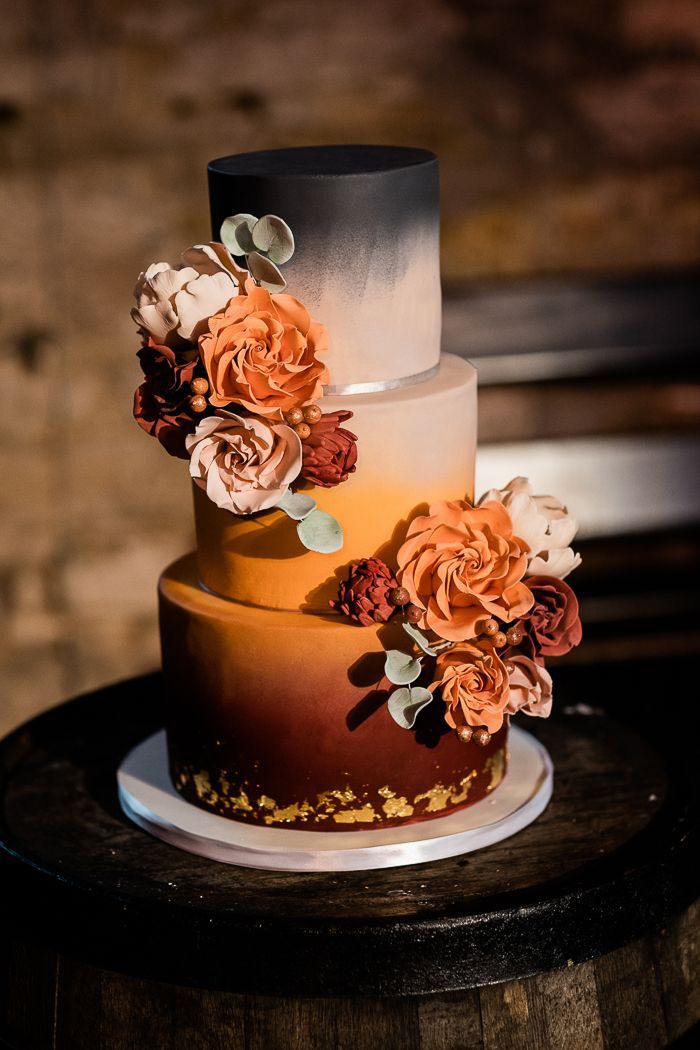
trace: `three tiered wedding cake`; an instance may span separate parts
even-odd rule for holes
[[[227,817],[255,824],[324,831],[399,825],[429,819],[472,804],[496,789],[507,771],[508,718],[518,711],[545,716],[551,708],[551,682],[543,657],[565,653],[581,639],[577,602],[564,578],[579,562],[570,545],[577,525],[557,500],[533,495],[524,478],[473,502],[477,379],[471,364],[440,351],[438,160],[428,151],[365,145],[271,151],[223,158],[208,166],[214,241],[188,248],[177,267],[158,262],[139,276],[133,313],[143,340],[139,355],[145,377],[134,399],[136,420],[172,454],[187,460],[193,483],[198,548],[165,570],[159,588],[163,664],[169,699],[168,738],[172,782],[185,799]]]

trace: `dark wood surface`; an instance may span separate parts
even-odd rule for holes
[[[148,837],[122,817],[116,798],[115,767],[127,749],[161,724],[164,698],[156,675],[120,684],[61,706],[21,728],[0,746],[2,813],[0,824],[0,883],[5,925],[58,948],[67,955],[116,970],[187,984],[260,993],[319,995],[401,995],[462,989],[531,975],[605,954],[670,922],[698,895],[697,869],[688,862],[697,843],[696,739],[686,719],[673,734],[668,713],[693,679],[694,658],[676,657],[597,667],[563,666],[557,677],[558,716],[548,722],[527,721],[552,753],[556,770],[555,795],[550,807],[534,825],[507,841],[471,855],[431,864],[374,872],[298,875],[228,867],[189,855]]]
[[[255,996],[160,983],[100,968],[11,938],[0,955],[0,1046],[20,1050],[332,1050],[634,1050],[657,1050],[669,1046],[696,1050],[700,1033],[693,1025],[700,1017],[700,941],[696,935],[700,911],[697,906],[660,932],[590,961],[516,981],[427,996],[396,998],[285,997],[271,994]]]

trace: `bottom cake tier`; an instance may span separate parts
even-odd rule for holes
[[[398,623],[364,629],[335,616],[252,608],[214,596],[199,585],[194,553],[172,564],[161,577],[159,591],[162,654],[168,701],[167,729],[171,776],[175,787],[190,802],[229,818],[253,824],[324,831],[397,826],[442,816],[481,800],[501,783],[507,764],[507,725],[494,735],[485,747],[461,742],[443,721],[443,703],[437,699],[421,712],[412,731],[400,728],[389,715],[386,702],[392,688],[383,676],[385,648],[406,648],[406,636]]]

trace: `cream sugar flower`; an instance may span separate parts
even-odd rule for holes
[[[516,477],[501,490],[493,489],[484,494],[479,501],[478,506],[494,500],[501,502],[507,510],[512,521],[514,535],[525,541],[529,548],[527,575],[545,575],[563,579],[581,563],[581,556],[572,550],[571,543],[578,529],[578,523],[567,511],[565,506],[551,496],[534,495],[530,482],[525,477]]]
[[[139,275],[134,292],[137,303],[130,314],[138,326],[148,332],[156,344],[166,345],[176,350],[190,341],[194,341],[206,330],[209,318],[223,309],[230,300],[238,294],[240,277],[248,275],[236,265],[222,245],[213,243],[193,246],[182,253],[182,262],[173,268],[168,262],[156,262]]]

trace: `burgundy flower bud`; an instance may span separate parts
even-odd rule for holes
[[[190,459],[185,446],[185,437],[194,431],[202,415],[194,411],[189,403],[192,395],[191,381],[198,375],[203,375],[203,370],[195,350],[192,354],[176,353],[171,347],[158,345],[150,337],[137,353],[146,379],[135,392],[133,413],[137,423],[144,431],[157,438],[169,454],[181,459]]]
[[[373,623],[386,623],[396,611],[396,607],[389,600],[389,593],[397,586],[397,582],[388,566],[381,559],[371,558],[352,563],[348,578],[339,585],[338,599],[330,602],[330,606],[364,626],[369,626]]]
[[[546,657],[564,655],[581,642],[582,629],[577,598],[569,585],[561,579],[542,575],[526,577],[527,584],[534,596],[534,603],[526,616],[518,622],[523,632],[523,638],[519,648],[538,663],[543,664]]]
[[[350,410],[323,414],[318,422],[312,426],[310,435],[303,440],[303,460],[301,476],[312,484],[324,487],[333,487],[347,480],[349,474],[354,472],[357,456],[357,436],[340,425],[353,416]]]

